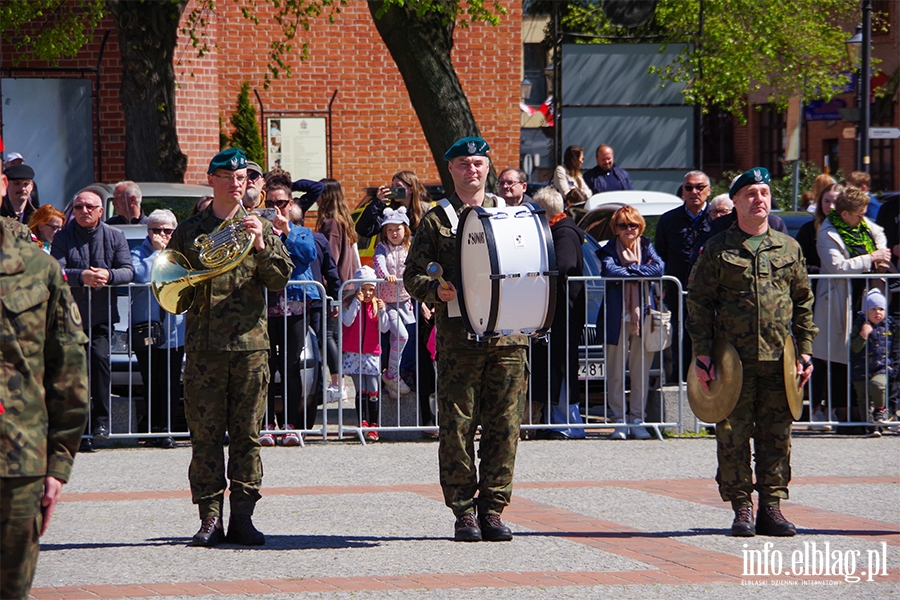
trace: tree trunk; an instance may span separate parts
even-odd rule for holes
[[[123,72],[120,95],[125,117],[125,173],[127,179],[138,181],[183,182],[188,158],[181,152],[177,137],[175,115],[175,78],[173,58],[180,19],[188,0],[168,1],[146,1],[108,0],[107,4],[116,24],[119,42]]]
[[[412,104],[415,110],[437,166],[447,195],[452,193],[453,185],[442,154],[460,137],[481,135],[450,58],[453,42],[454,22],[443,23],[441,15],[432,12],[419,16],[408,2],[403,6],[392,6],[380,19],[375,14],[384,6],[380,0],[368,0],[368,6],[377,29],[403,77]],[[492,168],[488,184],[492,190],[496,178]],[[438,0],[434,3],[450,5],[449,0]]]

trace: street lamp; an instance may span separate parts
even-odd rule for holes
[[[862,0],[862,25],[857,27],[854,35],[845,42],[848,56],[854,65],[859,64],[858,88],[859,128],[859,151],[857,157],[857,170],[870,173],[870,154],[869,133],[871,116],[870,111],[870,88],[871,38],[872,24],[871,20],[872,4],[871,0]]]
[[[522,80],[520,88],[520,94],[523,102],[527,100],[531,95],[533,85],[527,77]]]

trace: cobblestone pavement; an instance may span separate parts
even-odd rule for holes
[[[503,516],[516,535],[511,543],[460,544],[452,542],[452,514],[444,507],[437,480],[436,442],[382,442],[364,447],[355,441],[309,441],[306,447],[263,448],[264,489],[253,520],[268,538],[265,547],[244,548],[226,544],[210,549],[187,545],[199,522],[186,485],[190,448],[182,443],[174,451],[130,446],[80,455],[43,545],[32,595],[37,598],[115,598],[164,597],[193,598],[487,598],[747,598],[819,598],[825,586],[832,598],[900,598],[900,435],[871,439],[800,433],[794,438],[792,496],[782,509],[800,530],[796,538],[727,538],[732,513],[719,499],[715,484],[715,441],[708,437],[654,441],[613,441],[595,433],[580,441],[528,441],[520,444],[513,501]]]

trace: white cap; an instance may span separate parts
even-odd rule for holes
[[[6,154],[4,160],[4,164],[15,160],[24,160],[24,157],[20,153],[14,152],[10,152]]]

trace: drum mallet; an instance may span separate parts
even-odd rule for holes
[[[427,264],[426,270],[427,274],[433,279],[437,280],[442,287],[446,290],[449,290],[450,288],[449,284],[442,278],[443,272],[442,266],[436,262],[431,262]]]

